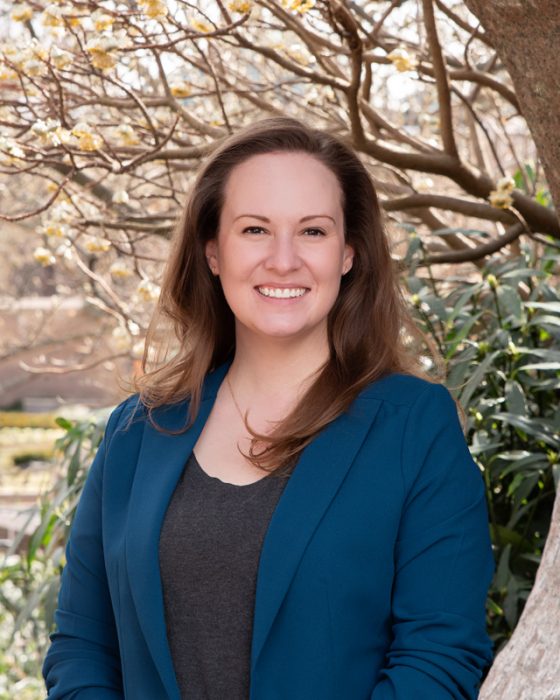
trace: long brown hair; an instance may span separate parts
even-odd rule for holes
[[[283,467],[293,465],[301,451],[323,427],[343,413],[366,385],[392,372],[411,374],[435,382],[421,366],[422,349],[427,347],[438,376],[443,374],[443,363],[432,340],[419,329],[410,314],[400,288],[383,225],[379,202],[371,177],[355,151],[341,139],[288,116],[263,119],[223,139],[199,169],[188,195],[185,208],[177,227],[161,287],[161,294],[148,330],[142,366],[144,374],[136,378],[134,384],[153,424],[152,410],[160,406],[189,399],[189,418],[184,430],[191,426],[198,412],[205,375],[227,360],[235,351],[235,331],[234,316],[227,303],[218,277],[212,275],[206,262],[205,244],[217,235],[226,182],[233,169],[251,156],[273,152],[293,152],[309,154],[328,167],[336,176],[341,187],[345,237],[354,250],[353,266],[341,279],[340,291],[327,319],[330,356],[297,406],[266,437],[247,427],[253,437],[249,458],[254,465],[270,472],[283,473]],[[267,445],[256,454],[256,443]]]

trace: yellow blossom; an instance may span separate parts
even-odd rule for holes
[[[0,65],[0,81],[11,81],[17,79],[18,74],[14,70],[3,65]]]
[[[103,142],[100,136],[92,133],[88,124],[84,122],[78,124],[71,130],[71,134],[78,139],[78,148],[85,151],[94,151],[100,149]]]
[[[286,48],[285,47],[285,52],[294,60],[301,65],[307,65],[310,61],[309,56],[305,53],[302,45],[298,43],[295,43]]]
[[[42,247],[37,247],[34,252],[34,259],[38,262],[45,267],[53,265],[56,261],[54,256],[48,248]]]
[[[54,131],[60,126],[60,122],[58,120],[49,119],[45,120],[39,120],[35,122],[31,128],[31,133],[36,136],[41,142],[46,143],[49,141],[49,134]]]
[[[90,40],[85,47],[91,57],[92,65],[101,70],[108,70],[113,67],[117,62],[117,57],[111,53],[118,45],[114,37],[105,35],[101,35]]]
[[[67,240],[60,245],[56,248],[54,252],[56,256],[61,257],[67,260],[72,260],[73,256],[73,251],[71,241]]]
[[[189,96],[192,92],[191,88],[189,84],[183,81],[179,82],[175,82],[170,84],[170,90],[172,95],[179,98],[184,98]]]
[[[45,63],[41,61],[35,59],[31,59],[26,61],[22,68],[27,75],[31,77],[37,77],[44,76],[48,73],[48,69]]]
[[[113,16],[107,14],[100,10],[96,10],[91,16],[91,20],[96,31],[100,32],[105,31],[111,28],[115,20]]]
[[[44,61],[48,59],[49,52],[44,46],[40,44],[36,38],[33,39],[29,48],[31,55]]]
[[[84,247],[88,252],[93,253],[102,253],[106,252],[110,249],[111,245],[110,241],[93,236],[88,237],[84,243]]]
[[[63,144],[67,145],[72,143],[73,139],[71,132],[69,130],[62,127],[58,127],[53,131],[49,133],[49,138],[52,145],[57,146]]]
[[[110,273],[114,278],[119,279],[124,279],[130,277],[133,273],[131,268],[127,264],[120,260],[117,260],[111,265],[110,269]]]
[[[70,223],[74,221],[75,215],[75,211],[68,199],[66,195],[62,192],[62,197],[66,197],[66,200],[61,201],[54,206],[51,207],[48,212],[48,221],[54,221],[58,223]]]
[[[515,182],[513,178],[509,177],[504,177],[497,181],[496,189],[497,191],[511,193],[515,186]]]
[[[0,136],[0,162],[4,165],[18,165],[25,156],[25,154],[21,147],[14,141]]]
[[[51,237],[57,237],[62,238],[67,235],[67,230],[65,226],[59,223],[53,222],[44,225],[38,232]]]
[[[490,193],[489,198],[490,204],[495,207],[505,209],[511,207],[513,203],[513,199],[508,191],[492,190]]]
[[[435,184],[432,178],[428,177],[421,177],[414,182],[415,189],[419,192],[427,192],[434,191]]]
[[[112,199],[113,202],[119,204],[124,204],[129,202],[129,196],[126,190],[118,190],[113,194]]]
[[[52,46],[51,51],[50,57],[53,64],[57,69],[62,70],[66,68],[71,65],[74,60],[73,54],[58,48],[57,46]]]
[[[81,23],[78,17],[72,16],[73,12],[72,8],[66,7],[53,6],[51,5],[44,10],[42,17],[43,25],[46,27],[64,27],[67,23],[71,26],[77,26]]]
[[[227,6],[230,11],[240,13],[246,13],[250,12],[253,6],[252,0],[231,0]]]
[[[397,48],[390,52],[387,57],[399,72],[404,72],[414,70],[418,63],[416,57],[408,53],[407,49],[401,48]]]
[[[141,300],[148,302],[156,301],[159,296],[160,290],[159,286],[147,279],[143,279],[139,284],[136,291]]]
[[[13,21],[20,22],[24,22],[32,19],[33,15],[33,9],[29,6],[23,3],[14,5],[10,16]]]
[[[201,20],[195,19],[190,20],[190,25],[197,31],[203,33],[207,33],[213,31],[213,29],[208,23]]]
[[[88,49],[91,55],[92,61],[92,65],[99,70],[106,71],[112,68],[116,65],[117,61],[116,57],[113,55],[104,51],[96,49]]]
[[[315,6],[315,0],[283,0],[283,4],[284,8],[303,14],[307,12]]]
[[[143,9],[144,14],[149,17],[153,19],[158,19],[165,18],[168,13],[168,9],[164,0],[139,0],[139,4]]]
[[[131,146],[140,144],[140,139],[130,124],[123,123],[114,129],[112,133],[115,138],[119,139],[122,145]]]

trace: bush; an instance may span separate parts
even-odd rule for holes
[[[49,644],[49,633],[54,630],[54,613],[56,606],[61,572],[65,562],[65,545],[72,519],[84,484],[88,469],[102,437],[108,412],[103,410],[85,421],[69,421],[63,418],[56,418],[56,424],[67,432],[55,442],[55,448],[63,457],[64,474],[41,499],[39,504],[27,510],[30,521],[37,513],[40,517],[39,525],[32,535],[24,553],[18,553],[25,533],[23,528],[5,556],[0,573],[0,626],[2,630],[0,637],[0,700],[43,700],[45,693],[41,672],[42,662]]]
[[[472,454],[482,471],[486,483],[491,535],[498,567],[488,596],[487,616],[488,628],[497,653],[511,636],[533,585],[550,525],[551,515],[560,475],[560,408],[558,402],[560,383],[560,325],[560,296],[558,290],[558,254],[554,247],[547,248],[543,257],[534,257],[528,244],[522,244],[522,255],[516,258],[487,261],[480,280],[467,284],[451,277],[437,283],[429,267],[427,277],[417,275],[418,263],[424,258],[422,245],[414,242],[409,250],[411,269],[406,281],[418,322],[435,341],[446,359],[448,371],[447,386],[465,410],[467,418],[466,437]]]

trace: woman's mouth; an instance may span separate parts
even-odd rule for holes
[[[288,299],[301,297],[309,291],[309,288],[303,287],[294,287],[282,288],[267,286],[259,286],[255,288],[262,296],[277,299]]]

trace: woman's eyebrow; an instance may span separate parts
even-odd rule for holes
[[[258,219],[265,222],[270,223],[270,219],[266,217],[261,215],[251,214],[242,214],[235,217],[234,221],[240,218],[245,217],[249,217]],[[318,218],[328,218],[336,224],[334,218],[328,215],[321,214],[319,215],[309,215],[304,217],[300,219],[300,223],[313,219]]]

